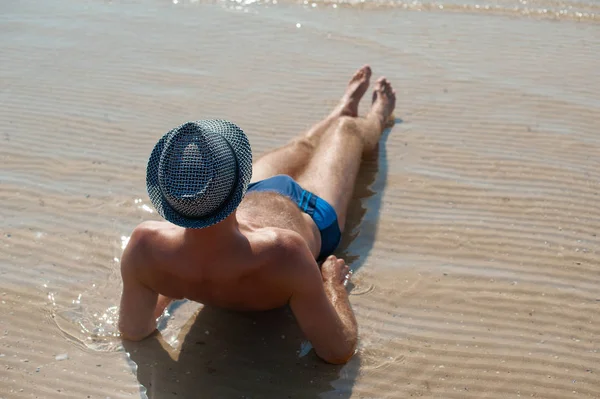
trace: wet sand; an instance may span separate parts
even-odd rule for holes
[[[600,50],[600,31],[595,18],[527,18],[524,12],[465,11],[458,7],[393,7],[278,4],[251,6],[150,1],[134,3],[56,0],[48,4],[30,1],[0,4],[0,141],[0,397],[150,398],[402,398],[414,396],[446,398],[599,397],[600,221],[600,77],[597,72]],[[396,125],[386,133],[377,157],[365,161],[354,197],[348,229],[338,252],[356,271],[351,300],[361,328],[359,353],[345,367],[324,365],[312,352],[300,357],[303,339],[288,310],[242,315],[183,303],[161,327],[162,336],[122,347],[112,335],[121,286],[118,269],[123,244],[137,223],[156,218],[145,192],[145,163],[154,143],[164,132],[184,121],[205,118],[229,118],[247,131],[255,156],[285,142],[324,116],[340,97],[350,74],[365,62],[392,81],[398,92]],[[598,3],[570,3],[594,13]],[[557,4],[537,2],[537,10]]]

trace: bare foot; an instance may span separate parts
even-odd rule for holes
[[[390,83],[386,78],[382,77],[377,80],[373,94],[373,102],[371,110],[369,114],[378,118],[383,126],[388,126],[393,123],[392,114],[395,107],[395,100],[396,102],[395,92]]]
[[[365,65],[354,74],[349,83],[346,91],[339,105],[334,112],[341,116],[347,116],[358,117],[358,104],[368,88],[371,75],[371,68],[367,65]]]

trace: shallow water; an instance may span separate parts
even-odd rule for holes
[[[600,238],[600,140],[597,134],[600,111],[598,57],[600,53],[597,2],[535,2],[337,3],[218,3],[152,1],[114,2],[56,0],[49,4],[29,1],[0,4],[0,43],[4,52],[0,66],[0,160],[0,247],[0,366],[0,397],[138,397],[147,390],[148,397],[355,397],[512,397],[536,395],[543,398],[598,397],[598,273]],[[357,271],[351,298],[360,324],[360,350],[344,368],[322,365],[311,352],[301,357],[304,340],[288,311],[240,315],[183,302],[161,324],[162,336],[124,347],[113,335],[121,284],[118,269],[122,249],[134,226],[145,219],[157,219],[144,191],[145,160],[158,137],[184,120],[217,117],[233,120],[247,132],[256,155],[285,142],[323,117],[339,98],[351,73],[365,62],[390,79],[399,92],[395,126],[385,135],[376,158],[365,161],[350,212],[349,226],[338,253]]]

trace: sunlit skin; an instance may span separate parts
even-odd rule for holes
[[[156,320],[173,299],[187,299],[222,308],[243,311],[269,310],[289,304],[303,333],[312,344],[318,356],[327,362],[338,364],[347,362],[357,349],[357,324],[344,283],[351,275],[344,260],[331,255],[319,266],[316,260],[321,247],[320,233],[312,218],[286,197],[270,192],[252,192],[247,194],[236,211],[216,225],[202,229],[186,229],[167,222],[144,222],[135,228],[122,256],[121,267],[123,286],[119,319],[119,329],[124,339],[137,341],[146,338],[156,330]],[[288,144],[262,156],[253,165],[253,181],[259,181],[281,173],[291,176],[302,186],[331,204],[336,211],[340,228],[344,230],[348,207],[362,158],[365,154],[375,151],[383,130],[390,119],[395,105],[395,92],[385,77],[377,80],[373,92],[371,109],[366,117],[358,117],[358,104],[368,88],[371,75],[371,68],[365,65],[354,74],[341,101],[328,117]]]

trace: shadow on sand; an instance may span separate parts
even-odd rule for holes
[[[124,342],[125,348],[137,366],[137,377],[149,398],[308,398],[324,397],[349,398],[361,365],[360,354],[355,355],[349,363],[343,366],[330,365],[323,362],[312,351],[300,358],[299,351],[303,341],[303,336],[290,310],[286,308],[266,312],[246,313],[231,312],[204,306],[195,316],[190,318],[178,334],[179,350],[172,349],[159,333],[139,343]],[[346,230],[337,253],[355,270],[361,267],[371,251],[376,234],[382,195],[386,183],[387,168],[386,141],[391,129],[387,129],[380,143],[378,154],[364,160],[350,207]]]
[[[125,349],[136,364],[138,381],[146,388],[148,398],[313,398],[332,390],[331,382],[339,378],[341,366],[332,366],[323,362],[312,352],[301,358],[297,355],[303,338],[291,312],[286,308],[267,312],[245,313],[231,312],[204,306],[195,317],[190,318],[179,334],[180,348],[174,351],[158,334],[138,343],[124,341]],[[350,396],[342,394],[343,388],[334,395],[343,398]]]
[[[347,221],[340,245],[336,251],[336,256],[344,259],[354,272],[362,267],[372,250],[376,237],[383,195],[387,182],[388,164],[386,143],[393,127],[385,130],[380,141],[378,150],[372,157],[364,158],[358,175],[352,200],[349,205]],[[402,119],[396,118],[394,122],[396,126],[402,123]]]

